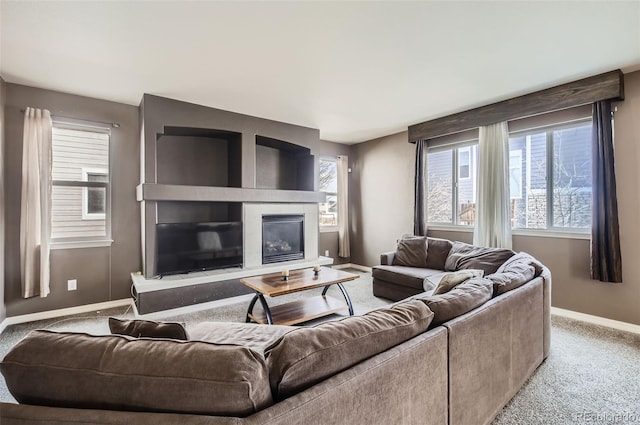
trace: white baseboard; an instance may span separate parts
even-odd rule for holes
[[[370,273],[372,272],[372,268],[370,267],[360,265],[351,263],[344,263],[346,264],[342,264],[334,265],[333,268],[336,269],[342,269],[351,268]]]
[[[601,317],[555,307],[551,307],[551,314],[585,322],[597,325],[603,326],[636,334],[640,334],[640,325],[633,324]]]
[[[131,298],[116,300],[80,306],[40,312],[10,317],[5,318],[0,324],[0,333],[2,333],[7,326],[23,323],[54,318],[65,316],[90,312],[125,306],[129,306],[134,304]]]

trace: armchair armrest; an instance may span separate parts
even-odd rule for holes
[[[382,253],[380,256],[380,264],[383,265],[392,265],[395,254],[395,253],[396,252],[392,251],[390,252]]]

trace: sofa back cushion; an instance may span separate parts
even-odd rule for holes
[[[437,295],[419,295],[413,298],[424,302],[434,314],[431,327],[438,326],[452,319],[468,312],[484,304],[492,298],[493,288],[492,282],[485,278],[471,278],[448,292]]]
[[[426,267],[427,254],[427,242],[426,237],[409,237],[411,238],[406,238],[399,241],[395,255],[393,258],[393,265],[406,266],[424,268]]]
[[[224,344],[241,345],[263,355],[267,349],[279,341],[283,335],[296,329],[296,327],[279,325],[271,325],[267,326],[254,323],[218,322],[202,322],[190,328],[190,339],[218,344]]]
[[[445,270],[452,271],[464,269],[479,269],[483,270],[485,276],[495,273],[502,264],[515,254],[513,251],[507,249],[480,247],[460,242],[454,242],[450,252],[445,263]]]
[[[533,277],[537,277],[541,275],[544,268],[543,264],[536,259],[536,258],[525,252],[519,252],[512,256],[499,267],[496,273],[500,273],[504,272],[513,271],[513,267],[520,267],[516,264],[523,262],[530,265],[534,267],[535,272]]]
[[[426,268],[441,270],[445,270],[445,263],[452,247],[452,242],[448,240],[429,237],[427,239],[427,255]]]
[[[181,340],[188,340],[188,336],[185,328],[181,323],[173,322],[158,322],[138,319],[132,320],[124,320],[110,317],[108,321],[110,330],[112,334],[132,336],[132,337],[159,338],[165,338]]]
[[[542,265],[527,254],[521,255],[523,253],[512,256],[515,260],[509,259],[505,265],[500,267],[496,273],[488,277],[493,283],[493,295],[494,297],[517,288],[528,282],[541,273]]]
[[[433,317],[433,313],[421,301],[404,301],[390,307],[377,309],[363,315],[349,317],[341,320],[328,322],[312,327],[297,329],[284,335],[280,342],[272,348],[267,358],[270,374],[270,380],[273,393],[277,400],[282,400],[354,365],[426,331]]]
[[[213,344],[196,341],[185,342],[166,339],[139,339],[114,335],[98,336],[76,333],[59,333],[47,331],[33,331],[13,348],[0,364],[0,369],[5,378],[9,390],[18,402],[26,404],[78,408],[135,411],[184,413],[225,416],[247,416],[272,404],[266,363],[263,357],[245,347]]]

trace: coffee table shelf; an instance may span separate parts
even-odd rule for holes
[[[270,307],[273,324],[280,325],[292,325],[348,310],[347,304],[330,296],[324,296],[320,295],[286,303],[282,305]],[[255,313],[250,313],[249,317],[254,321],[261,324],[268,324],[266,316],[263,312],[257,312]]]

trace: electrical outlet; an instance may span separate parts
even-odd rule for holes
[[[329,255],[329,250],[325,250],[324,256],[325,255],[327,258]]]
[[[75,279],[70,279],[72,280],[68,280],[67,283],[68,291],[72,291],[77,290],[77,280]]]

